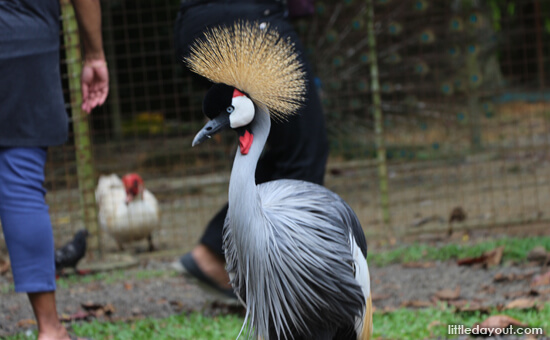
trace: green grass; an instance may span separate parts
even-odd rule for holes
[[[447,325],[463,325],[466,327],[473,327],[475,323],[479,323],[486,319],[489,315],[482,314],[478,312],[460,313],[455,313],[451,308],[445,307],[440,308],[430,308],[414,310],[410,309],[399,309],[393,312],[385,314],[379,313],[375,313],[373,318],[375,338],[409,340],[443,338],[453,339],[447,334],[448,330]],[[530,327],[540,327],[547,333],[550,329],[550,303],[547,303],[542,310],[508,310],[500,312],[496,310],[491,310],[490,315],[504,314],[514,318]]]
[[[481,242],[474,244],[449,244],[439,247],[421,244],[415,244],[407,246],[402,246],[395,249],[382,251],[377,253],[373,252],[369,253],[368,258],[369,263],[378,266],[385,266],[394,263],[401,263],[421,261],[433,261],[438,260],[442,261],[480,256],[485,252],[496,248],[500,246],[504,246],[503,261],[512,261],[521,262],[525,261],[528,253],[536,246],[543,246],[550,251],[550,237],[544,236],[542,237],[518,238],[505,238]]]
[[[242,319],[234,315],[225,315],[212,318],[204,316],[198,313],[194,313],[189,315],[179,315],[173,316],[163,319],[145,319],[130,323],[106,323],[94,322],[86,324],[80,324],[73,327],[75,333],[91,337],[95,339],[138,340],[143,339],[195,339],[199,340],[230,339],[236,339],[242,324]]]
[[[80,323],[72,325],[72,332],[77,335],[89,337],[94,339],[119,340],[149,340],[153,339],[158,340],[170,339],[187,340],[213,340],[236,339],[242,325],[243,319],[235,315],[226,315],[215,317],[208,317],[204,316],[199,313],[194,313],[189,315],[176,315],[162,319],[155,319],[149,318],[138,320],[131,322],[111,322],[113,323],[93,321],[88,323]],[[7,340],[13,340],[34,339],[36,336],[34,332],[30,334],[21,333],[5,338]]]
[[[242,325],[243,319],[234,315],[228,315],[216,317],[207,317],[197,313],[187,315],[177,315],[162,319],[144,319],[131,322],[118,322],[110,323],[93,321],[89,323],[74,324],[72,328],[74,333],[96,339],[129,340],[169,339],[192,340],[213,340],[236,339]],[[415,340],[420,339],[451,338],[447,334],[447,325],[463,325],[469,328],[489,317],[478,312],[462,313],[456,313],[450,308],[442,305],[438,308],[414,309],[400,309],[387,313],[375,312],[374,317],[374,338],[383,339]],[[530,327],[540,327],[547,332],[550,328],[550,303],[547,303],[542,310],[509,310],[501,312],[493,309],[489,315],[504,314],[510,316],[526,324]],[[6,340],[20,340],[33,338],[34,333],[30,336],[22,333],[6,338]]]

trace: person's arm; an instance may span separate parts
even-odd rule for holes
[[[101,9],[99,0],[72,0],[79,28],[82,43],[84,50],[84,60],[81,79],[82,93],[82,109],[88,113],[95,107],[104,103],[108,94],[109,86],[109,76],[103,48],[101,25]]]

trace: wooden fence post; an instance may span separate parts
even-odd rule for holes
[[[375,31],[374,20],[374,6],[372,0],[367,0],[367,27],[370,67],[371,83],[375,132],[375,141],[377,153],[378,172],[380,193],[380,201],[382,212],[383,221],[386,225],[390,224],[390,216],[388,179],[385,144],[384,141],[384,134],[383,117],[381,105],[380,87],[379,80],[379,72],[377,60]],[[391,232],[395,236],[394,228],[390,228]]]
[[[101,235],[101,231],[98,225],[97,214],[97,208],[95,200],[95,181],[93,157],[89,127],[89,122],[87,118],[87,114],[81,109],[82,98],[81,91],[81,67],[82,63],[79,34],[75,14],[70,0],[61,0],[61,7],[64,45],[65,49],[68,79],[70,94],[70,104],[72,115],[73,130],[77,172],[78,187],[81,211],[84,224],[92,236],[89,243],[92,248],[95,246],[100,259],[102,256]]]

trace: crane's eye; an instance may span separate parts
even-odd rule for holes
[[[230,106],[226,108],[226,112],[230,114],[234,111],[234,107],[235,106],[231,105]]]

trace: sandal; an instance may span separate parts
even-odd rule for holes
[[[214,294],[219,297],[227,303],[232,304],[238,302],[238,299],[232,288],[226,289],[220,286],[204,273],[199,267],[193,258],[190,252],[180,257],[179,261],[172,263],[172,267],[179,272],[183,274],[183,276],[192,281],[196,282],[202,289]]]

